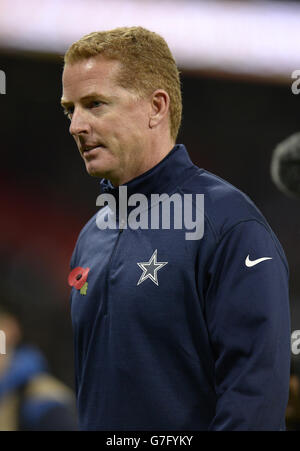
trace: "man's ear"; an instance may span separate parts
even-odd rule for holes
[[[151,97],[151,110],[149,120],[149,128],[153,128],[160,124],[163,119],[168,115],[170,103],[170,99],[168,93],[161,89],[157,89],[159,90],[154,91]]]

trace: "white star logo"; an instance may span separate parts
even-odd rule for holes
[[[148,262],[141,262],[136,264],[143,270],[143,272],[137,284],[138,285],[145,281],[148,277],[149,278],[158,286],[158,281],[157,274],[158,270],[164,266],[169,262],[157,262],[157,249],[156,249]]]

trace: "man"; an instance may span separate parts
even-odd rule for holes
[[[102,193],[110,194],[115,201],[116,209],[107,205],[89,221],[80,233],[71,261],[71,309],[74,332],[77,400],[80,428],[87,430],[284,430],[284,418],[288,395],[290,355],[290,337],[287,263],[281,246],[264,218],[248,197],[228,183],[193,164],[184,146],[175,144],[181,120],[181,99],[179,74],[173,57],[165,41],[158,35],[140,27],[131,27],[87,35],[71,46],[65,54],[62,105],[70,120],[70,132],[74,138],[89,174],[101,178]],[[127,195],[144,195],[149,201],[152,194],[176,195],[185,202],[188,195],[204,194],[204,236],[187,240],[185,227],[175,227],[175,218],[171,218],[169,228],[163,227],[160,218],[155,227],[130,227],[133,204],[129,205],[127,213],[119,213],[121,189],[126,187]],[[103,222],[113,215],[117,227],[103,227]],[[151,203],[146,213],[150,216],[157,207]],[[166,204],[163,200],[159,206],[163,211]],[[193,207],[199,208],[193,197]]]

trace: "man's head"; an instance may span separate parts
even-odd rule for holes
[[[164,154],[158,155],[156,148],[171,150],[176,140],[181,120],[182,107],[179,74],[175,61],[164,39],[154,33],[139,27],[132,27],[92,33],[73,43],[66,53],[63,80],[63,93],[62,104],[71,120],[70,131],[74,138],[85,161],[88,172],[92,175],[106,177],[116,184],[121,184],[142,173],[158,162],[154,159],[162,158]],[[87,150],[96,146],[95,150]]]

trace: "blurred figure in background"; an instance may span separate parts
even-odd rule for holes
[[[0,329],[5,335],[5,354],[0,354],[0,430],[5,431],[77,430],[74,397],[72,391],[65,385],[49,374],[46,360],[39,350],[22,342],[22,325],[17,313],[11,308],[0,305]]]
[[[293,357],[291,361],[291,372],[289,389],[289,399],[286,411],[286,424],[287,430],[292,431],[300,431],[300,363],[297,358]]]
[[[289,198],[300,199],[300,132],[296,132],[279,143],[278,143],[273,152],[270,166],[271,178],[276,187]],[[286,413],[286,422],[287,430],[300,431],[300,357],[298,353],[294,356],[292,352],[291,365],[291,371],[289,387],[289,398]],[[294,307],[293,316],[297,323],[299,316],[299,310],[298,299],[294,299]]]

